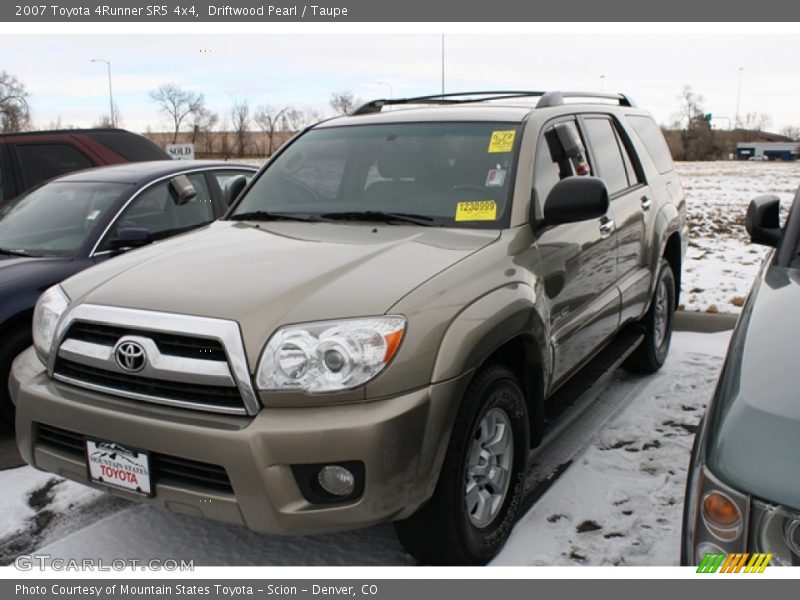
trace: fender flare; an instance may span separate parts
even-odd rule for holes
[[[552,370],[552,352],[537,296],[529,285],[519,282],[515,282],[493,290],[466,306],[451,322],[442,339],[436,358],[432,375],[433,382],[449,380],[468,372],[474,372],[499,350],[510,343],[515,343],[514,350],[523,352],[519,359],[521,381],[529,409],[531,443],[537,446],[543,435],[545,390]]]

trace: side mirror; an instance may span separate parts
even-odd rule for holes
[[[232,178],[227,182],[223,191],[223,199],[226,206],[230,206],[243,190],[247,184],[247,178],[241,174]]]
[[[778,197],[773,195],[762,195],[751,200],[747,210],[745,223],[746,229],[751,239],[751,243],[760,244],[777,248],[781,236],[780,221],[780,201]]]
[[[170,189],[173,200],[176,205],[183,205],[187,203],[197,196],[199,194],[186,175],[178,175],[170,179]]]
[[[544,212],[544,225],[552,225],[584,221],[603,217],[609,211],[609,195],[604,181],[599,178],[588,176],[572,176],[564,179],[555,184],[546,198],[543,212]]]
[[[153,239],[152,234],[148,229],[135,227],[119,229],[116,236],[111,242],[111,247],[114,252],[123,252],[144,246],[152,243]]]

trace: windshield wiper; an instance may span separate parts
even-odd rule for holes
[[[267,211],[253,211],[235,214],[230,216],[228,220],[261,221],[275,221],[284,220],[310,222],[311,221],[318,221],[319,217],[316,215],[305,213],[273,212]]]
[[[38,257],[39,255],[34,254],[20,250],[14,250],[10,249],[0,248],[0,254],[4,254],[12,256],[29,257]]]
[[[422,226],[432,226],[434,223],[434,218],[429,216],[419,214],[377,211],[348,211],[350,212],[326,213],[320,216],[325,219],[336,220],[369,221],[383,222],[387,223],[396,222],[410,223]]]

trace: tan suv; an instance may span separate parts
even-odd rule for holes
[[[227,194],[238,197],[224,218],[204,230],[98,265],[46,291],[34,312],[33,346],[16,360],[11,379],[20,452],[30,464],[133,500],[272,533],[299,534],[349,529],[393,520],[403,547],[426,563],[484,564],[501,549],[523,504],[529,451],[543,443],[565,409],[620,363],[647,373],[659,368],[667,354],[686,238],[684,196],[663,138],[652,118],[621,95],[578,94],[580,102],[565,102],[566,92],[489,92],[369,102],[350,115],[316,124],[293,139],[246,185],[232,180]],[[382,111],[390,103],[404,109]]]

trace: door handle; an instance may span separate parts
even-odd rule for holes
[[[607,219],[609,220],[602,221],[599,226],[599,229],[601,233],[601,237],[604,239],[608,238],[613,232],[615,228],[615,222],[611,219]]]
[[[641,201],[641,207],[643,211],[647,211],[651,208],[652,202],[650,198],[646,196],[642,196]]]

